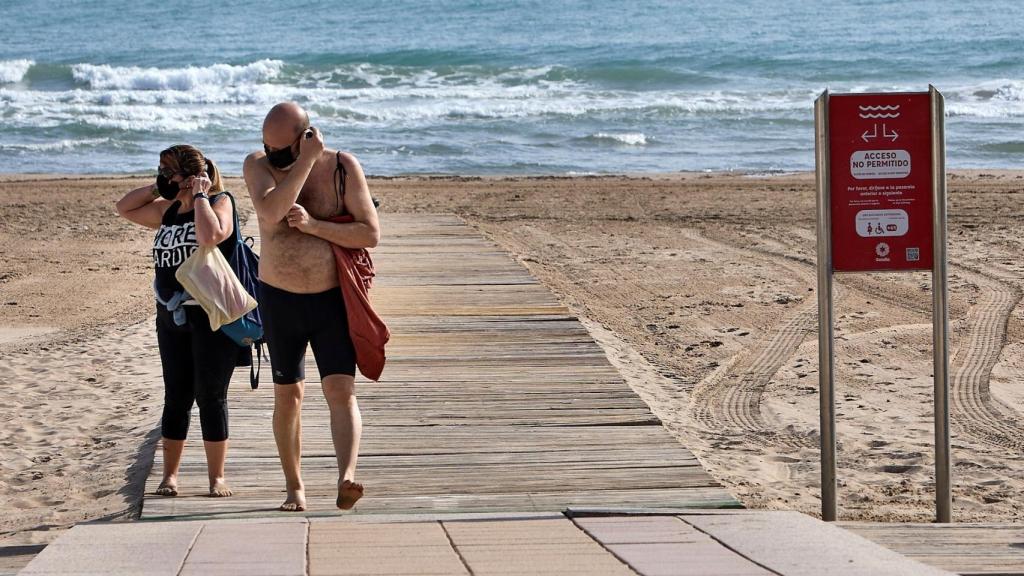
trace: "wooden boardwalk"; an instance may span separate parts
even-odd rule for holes
[[[556,511],[571,507],[738,507],[736,500],[704,471],[692,453],[678,443],[620,377],[579,321],[509,255],[454,216],[384,215],[384,239],[374,253],[378,276],[371,296],[395,335],[388,347],[388,363],[379,384],[358,379],[357,392],[365,425],[357,475],[368,491],[354,513]],[[248,370],[238,369],[229,394],[231,441],[227,471],[236,495],[228,500],[205,497],[207,482],[196,413],[179,480],[182,494],[173,499],[146,495],[142,518],[206,518],[272,514],[283,499],[283,482],[272,434],[273,387],[266,362],[259,390],[249,390]],[[327,412],[312,355],[307,353],[307,390],[303,412],[304,472],[310,514],[338,513],[333,506],[337,474]],[[156,489],[162,467],[159,449],[146,492]]]
[[[964,575],[1024,576],[1024,524],[913,524],[850,522],[841,522],[840,526],[863,537],[885,546],[905,556],[933,566]]]

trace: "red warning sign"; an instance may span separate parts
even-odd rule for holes
[[[931,99],[929,93],[830,94],[828,105],[830,168],[831,234],[833,271],[861,271],[931,270],[933,265],[932,159]]]

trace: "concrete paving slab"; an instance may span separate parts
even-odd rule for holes
[[[372,546],[379,547],[401,547],[408,548],[430,546],[442,544],[447,544],[447,540],[441,531],[441,539],[434,535],[418,533],[410,534],[388,534],[384,532],[365,534],[353,534],[337,531],[323,533],[311,534],[310,543],[314,547],[323,544],[332,544],[350,547]]]
[[[948,576],[952,574],[907,558],[833,525],[799,513],[782,511],[751,512],[745,514],[729,515],[685,515],[681,518],[742,555],[759,564],[786,576],[818,576],[826,573],[832,576],[873,576],[881,574],[896,576]]]
[[[305,518],[312,524],[333,524],[368,523],[385,524],[408,523],[420,523],[453,521],[506,520],[563,520],[566,516],[559,512],[518,512],[474,513],[422,513],[418,512],[414,514],[370,514],[366,515],[350,514],[339,516],[335,514],[328,516],[312,516]]]
[[[310,548],[308,553],[310,558],[329,560],[373,560],[383,557],[392,557],[413,558],[425,560],[457,556],[450,546],[424,546],[407,549],[403,549],[396,547],[377,547],[373,546],[357,547],[339,545],[335,547],[328,547]]]
[[[171,554],[164,550],[147,550],[143,553],[138,548],[106,549],[102,555],[83,556],[79,555],[61,554],[59,558],[43,564],[38,564],[34,561],[18,574],[24,575],[45,574],[66,574],[89,573],[103,574],[113,572],[149,576],[176,575],[180,569],[186,552]]]
[[[423,567],[425,571],[405,572],[393,572],[387,576],[465,576],[469,574],[468,572],[432,572],[430,567]],[[310,576],[354,576],[352,572],[348,572],[346,567],[340,567],[336,570],[321,568],[314,572],[310,572]],[[367,575],[370,576],[381,576],[379,575]]]
[[[293,562],[234,562],[229,564],[217,563],[200,563],[188,564],[180,571],[180,576],[306,576],[305,566],[297,570]]]
[[[465,574],[469,573],[452,547],[444,530],[439,522],[400,523],[396,524],[336,521],[332,522],[319,522],[310,525],[309,561],[311,574],[380,575]]]
[[[206,522],[196,543],[197,547],[209,542],[233,541],[240,544],[265,542],[276,543],[297,543],[302,544],[306,542],[309,526],[305,523],[275,523],[251,522],[244,524],[213,522]]]
[[[323,557],[310,554],[309,576],[329,575],[348,576],[384,576],[439,574],[454,575],[466,575],[470,574],[456,554],[449,549],[449,554],[445,556],[384,556],[379,554],[369,557],[349,557],[345,556]]]
[[[246,526],[272,524],[298,524],[305,525],[309,523],[309,519],[301,515],[291,515],[280,513],[276,513],[260,517],[232,518],[233,517],[216,518],[216,526],[223,526],[244,525]],[[146,519],[142,519],[136,522],[125,522],[117,524],[117,526],[130,526],[154,524],[162,524],[168,522],[164,520],[155,521]],[[206,521],[200,521],[181,518],[174,521],[180,523],[194,522],[209,526]],[[95,522],[88,525],[106,526],[110,526],[110,522]]]
[[[286,563],[304,570],[306,555],[305,545],[300,543],[271,543],[265,542],[260,546],[207,545],[201,548],[194,548],[189,554],[185,563],[186,568],[193,564],[224,564],[262,562],[279,564]]]
[[[593,560],[576,557],[536,557],[508,554],[502,558],[464,558],[475,576],[514,574],[549,575],[561,575],[620,576],[636,576],[635,572],[610,554],[594,558]]]
[[[609,550],[636,571],[645,576],[671,576],[684,574],[726,576],[770,576],[774,573],[748,560],[709,538],[704,543],[668,543],[620,544],[608,546]]]
[[[609,517],[614,518],[648,516],[685,515],[724,515],[747,514],[751,511],[740,507],[722,508],[688,507],[594,507],[569,506],[563,511],[566,516],[574,519],[596,517]]]
[[[686,543],[711,541],[709,537],[675,516],[655,516],[651,517],[607,517],[579,518],[574,520],[577,526],[586,531],[589,535],[605,545],[620,544],[661,543]]]
[[[247,524],[234,522],[211,522],[205,523],[184,563],[181,574],[306,574],[306,536],[308,525],[303,522],[289,521],[285,522],[251,522]]]
[[[457,550],[474,574],[634,574],[629,568],[568,520],[554,521],[537,521],[509,522],[492,521],[486,522],[444,522]]]
[[[456,546],[479,544],[509,544],[550,543],[567,544],[592,542],[590,538],[567,519],[563,518],[559,520],[522,520],[500,521],[469,521],[443,522],[444,527]]]
[[[310,544],[314,545],[325,542],[341,543],[351,546],[369,545],[378,546],[402,546],[406,547],[448,544],[448,539],[439,522],[430,523],[402,524],[368,524],[362,523],[310,524]]]
[[[262,525],[251,527],[220,527],[215,521],[207,522],[197,542],[197,546],[206,542],[215,543],[227,543],[237,546],[249,545],[262,543],[267,544],[295,544],[303,546],[308,542],[309,525]]]
[[[586,556],[601,557],[606,556],[606,550],[595,542],[591,541],[586,543],[573,544],[549,543],[540,544],[540,543],[519,544],[513,543],[503,544],[457,545],[457,550],[465,557],[472,556],[478,558],[492,557],[499,558],[514,554],[520,555],[527,554],[533,557],[582,557]]]
[[[74,527],[42,551],[20,574],[70,574],[74,573],[119,574],[132,574],[139,576],[177,575],[191,547],[202,527],[200,523],[184,522],[148,525],[140,523],[110,524],[87,524]]]

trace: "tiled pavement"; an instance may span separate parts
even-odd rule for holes
[[[939,575],[948,573],[917,563],[851,533],[795,512],[692,511],[636,515],[574,513],[564,514],[498,515],[276,517],[206,521],[146,522],[79,525],[46,549],[20,574],[29,575],[54,574],[163,575],[420,575],[505,575],[509,574],[630,575],[664,576],[680,574],[707,575]]]

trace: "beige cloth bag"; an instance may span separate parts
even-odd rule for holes
[[[184,288],[199,304],[207,313],[212,331],[217,331],[223,325],[233,322],[258,306],[257,302],[243,287],[230,265],[217,247],[200,247],[177,269],[175,276]]]

